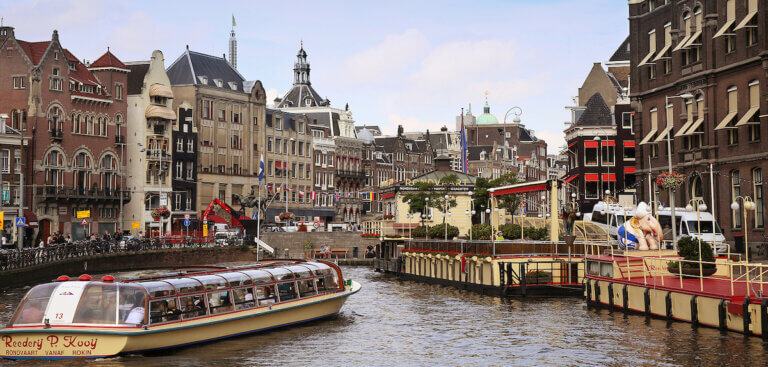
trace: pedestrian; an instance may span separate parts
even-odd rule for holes
[[[45,243],[43,239],[41,239],[39,244],[39,248],[43,248],[45,247]]]
[[[2,247],[6,247],[7,243],[7,239],[5,235],[2,235]]]
[[[70,234],[68,233],[66,236],[66,243],[71,244],[73,241]]]

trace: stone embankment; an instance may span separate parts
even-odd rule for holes
[[[327,244],[333,249],[339,249],[344,248],[348,249],[348,258],[363,258],[368,245],[374,246],[380,242],[378,239],[368,239],[362,238],[360,232],[268,232],[262,234],[261,239],[276,250],[276,257],[303,257],[305,253],[305,243],[309,240],[313,249],[318,249]],[[355,254],[355,248],[357,248],[357,252]]]

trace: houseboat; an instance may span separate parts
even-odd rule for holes
[[[0,356],[11,359],[58,359],[88,357],[103,357],[185,346],[320,319],[337,314],[348,297],[360,290],[361,285],[351,280],[345,281],[338,266],[327,261],[274,260],[243,267],[188,270],[157,277],[118,281],[109,275],[95,281],[85,274],[74,280],[62,275],[54,282],[38,285],[29,290],[5,328],[0,329]]]

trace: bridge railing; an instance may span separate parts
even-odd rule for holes
[[[181,239],[176,238],[158,239],[133,239],[121,242],[97,240],[57,244],[41,247],[7,250],[0,250],[0,271],[18,269],[66,260],[105,254],[136,252],[164,249],[239,246],[239,241],[215,242],[205,237],[189,237]]]

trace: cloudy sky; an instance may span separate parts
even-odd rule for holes
[[[232,13],[237,20],[238,68],[245,78],[261,80],[271,96],[283,95],[291,86],[293,64],[301,39],[308,53],[313,87],[340,109],[348,102],[358,124],[379,124],[386,134],[393,134],[400,123],[409,131],[452,127],[461,108],[471,103],[474,115],[481,113],[486,89],[492,112],[502,121],[506,110],[517,105],[523,110],[522,121],[550,144],[551,149],[562,145],[563,122],[570,117],[565,109],[594,62],[605,62],[628,34],[627,5],[625,0],[391,1],[225,1],[164,1],[38,0],[34,1],[0,0],[0,14],[5,24],[16,27],[17,38],[30,41],[49,40],[53,29],[58,29],[62,44],[81,59],[94,60],[108,48],[124,61],[146,60],[155,48],[164,51],[167,67],[189,46],[192,50],[218,55],[227,52]]]

